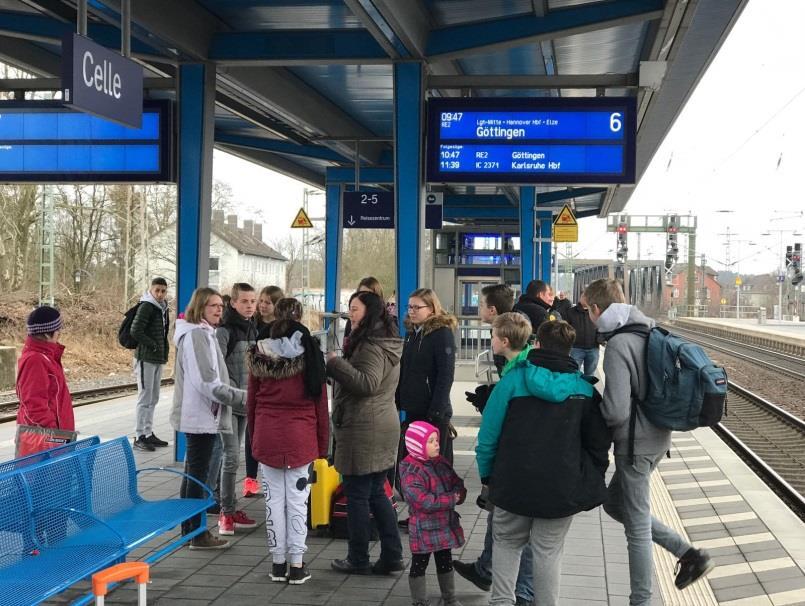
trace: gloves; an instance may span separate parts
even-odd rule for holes
[[[489,397],[494,387],[494,384],[481,384],[476,387],[475,392],[465,392],[467,401],[469,402],[482,414]]]
[[[487,511],[493,511],[494,507],[492,503],[489,500],[489,490],[488,485],[484,484],[483,483],[480,495],[476,498],[476,503],[478,507]]]
[[[457,494],[458,498],[456,504],[456,505],[460,505],[464,503],[466,499],[467,491],[465,487],[461,487],[461,489],[457,491]]]

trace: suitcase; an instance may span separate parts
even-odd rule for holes
[[[311,475],[311,486],[309,506],[310,518],[310,528],[314,529],[329,525],[332,505],[332,496],[340,482],[340,475],[333,466],[328,463],[327,459],[320,458],[315,460],[313,464],[313,471]]]
[[[146,599],[147,585],[150,579],[150,567],[148,563],[139,561],[121,563],[100,571],[92,575],[92,589],[96,606],[104,606],[106,596],[111,586],[125,580],[133,579],[138,585],[138,606],[146,606]]]
[[[340,539],[349,539],[347,524],[347,498],[343,488],[343,484],[339,484],[332,496],[332,509],[330,521],[330,533],[333,538]],[[386,480],[384,486],[385,494],[389,499],[396,514],[399,507],[397,502],[393,494],[393,490],[388,480]],[[370,540],[378,540],[379,536],[374,517],[370,509],[370,521],[371,529]]]

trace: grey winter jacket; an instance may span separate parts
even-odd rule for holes
[[[336,441],[335,454],[335,469],[345,475],[364,475],[391,469],[396,463],[400,426],[399,417],[394,401],[394,395],[399,379],[402,342],[399,338],[368,338],[359,343],[349,359],[333,358],[327,362],[327,375],[334,378],[332,419]]]
[[[224,356],[229,378],[229,384],[234,387],[245,390],[248,385],[248,370],[246,358],[249,350],[257,341],[257,330],[254,321],[242,317],[233,309],[225,316],[224,323],[215,330],[215,334],[220,350]],[[232,412],[240,416],[246,416],[246,406],[244,401],[243,406],[233,405]],[[230,339],[235,339],[234,343],[230,345]]]
[[[231,387],[226,366],[212,327],[205,323],[195,324],[180,319],[176,322],[174,339],[177,349],[174,376],[175,384],[173,405],[170,418],[172,426],[178,431],[195,434],[232,433],[232,406],[244,407],[246,391]]]
[[[604,359],[605,387],[603,398],[602,413],[608,426],[612,429],[616,455],[628,455],[629,424],[632,396],[641,399],[646,397],[648,386],[647,353],[647,339],[639,334],[630,333],[612,334],[619,328],[628,325],[654,326],[654,321],[647,317],[634,306],[618,303],[609,306],[596,321],[599,337],[606,342]],[[638,405],[635,432],[634,454],[651,456],[660,454],[670,449],[671,431],[657,427],[646,418]]]

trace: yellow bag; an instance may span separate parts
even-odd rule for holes
[[[321,458],[315,460],[313,464],[314,476],[311,487],[310,496],[310,525],[313,530],[321,526],[328,526],[330,522],[332,496],[340,482],[340,475],[333,466],[328,463],[327,459]]]

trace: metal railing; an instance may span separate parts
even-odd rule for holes
[[[484,350],[491,350],[491,331],[489,326],[482,324],[477,318],[473,320],[460,319],[456,334],[457,348],[457,362],[465,364],[470,363],[475,363]]]
[[[758,306],[739,306],[741,307],[722,305],[719,310],[719,317],[724,318],[747,319],[758,319],[762,308]]]

